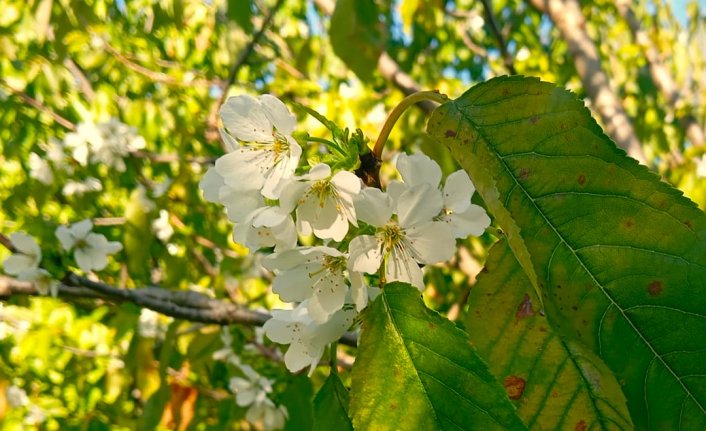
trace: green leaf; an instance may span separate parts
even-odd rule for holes
[[[335,54],[344,61],[349,68],[363,81],[369,81],[373,76],[379,58],[383,51],[386,36],[378,22],[378,8],[374,0],[338,0],[334,11],[331,17],[330,30],[329,30],[332,48]]]
[[[249,32],[253,31],[253,25],[251,20],[252,16],[252,0],[228,0],[228,5],[227,14],[228,18],[236,22],[244,31]]]
[[[549,319],[561,332],[583,342],[604,360],[621,382],[635,426],[640,429],[706,429],[706,296],[703,288],[706,277],[706,217],[692,202],[619,150],[603,133],[581,101],[567,91],[532,78],[502,76],[475,87],[456,100],[439,107],[429,120],[428,132],[451,149],[452,154],[468,172],[500,227],[506,231],[509,243],[526,274],[541,291]]]
[[[288,409],[288,418],[285,425],[284,431],[295,431],[312,428],[313,420],[313,390],[311,380],[304,374],[299,374],[291,378],[287,385],[286,389],[282,395],[280,401]]]
[[[489,365],[490,371],[502,381],[510,398],[517,407],[519,416],[531,430],[589,429],[616,430],[632,430],[633,426],[630,419],[625,398],[617,381],[601,360],[577,342],[563,339],[550,325],[540,312],[534,291],[505,240],[501,240],[491,248],[485,267],[468,297],[469,309],[465,321],[467,332],[478,353]]]
[[[354,431],[348,415],[349,396],[348,391],[343,384],[337,374],[331,373],[317,394],[314,400],[314,424],[313,431],[326,431],[330,430],[345,431]]]
[[[369,308],[364,320],[357,358],[352,373],[350,412],[356,430],[442,430],[495,429],[508,430],[525,429],[503,390],[470,345],[467,335],[444,317],[425,307],[419,291],[409,284],[393,283],[385,286],[382,292]]]

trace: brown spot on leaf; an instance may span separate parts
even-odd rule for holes
[[[455,137],[457,136],[457,132],[449,129],[450,130],[446,130],[445,135],[445,137],[449,138],[451,137]]]
[[[557,398],[558,396],[558,392],[555,390],[553,390],[551,394],[552,398]]]
[[[572,310],[576,311],[579,309],[577,308],[579,307],[575,306],[570,307],[572,308]]]
[[[580,420],[576,425],[574,429],[574,431],[586,431],[587,429],[587,424],[585,420]]]
[[[502,91],[502,95],[505,96],[511,95],[510,94],[510,90],[506,88],[505,87]]]
[[[518,178],[523,181],[529,178],[531,172],[529,168],[521,168],[518,173]]]
[[[580,174],[578,178],[578,184],[580,185],[584,185],[586,182],[586,178],[585,174]]]
[[[526,382],[523,378],[516,376],[512,375],[504,378],[503,384],[507,392],[508,397],[512,400],[516,400],[520,399],[523,394],[525,388]]]
[[[690,229],[693,229],[693,226],[690,220],[686,220],[682,223]]]
[[[537,115],[533,115],[529,120],[531,124],[536,124],[539,120],[541,118]]]
[[[398,406],[395,402],[389,404],[389,408],[392,410],[397,410]]]
[[[647,291],[649,295],[654,297],[658,296],[662,293],[663,289],[662,281],[654,280],[647,286]]]
[[[434,323],[430,322],[429,321],[428,326],[430,330],[434,330],[436,329],[436,325]]]
[[[547,328],[543,326],[540,326],[539,329],[540,332],[547,332]]]
[[[529,294],[524,294],[523,300],[519,305],[516,312],[516,320],[518,321],[526,317],[530,317],[535,314],[532,308],[531,300]]]
[[[627,229],[631,229],[634,225],[634,221],[631,219],[627,219],[624,221],[624,225]]]

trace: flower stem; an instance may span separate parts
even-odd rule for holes
[[[338,368],[337,370],[338,365],[337,354],[337,347],[338,343],[336,342],[332,342],[329,347],[330,351],[330,359],[331,373],[336,374],[338,373]]]
[[[377,160],[381,160],[382,151],[392,129],[397,121],[409,107],[423,100],[430,100],[439,103],[443,103],[449,100],[448,96],[442,94],[437,90],[432,91],[422,91],[414,93],[404,98],[389,114],[384,124],[373,149],[373,154]]]

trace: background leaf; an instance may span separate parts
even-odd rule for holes
[[[314,431],[326,431],[330,430],[345,431],[354,431],[348,415],[349,394],[338,375],[334,373],[331,373],[317,394],[314,400]]]
[[[535,271],[550,320],[565,334],[580,340],[601,356],[621,382],[637,429],[706,429],[706,296],[703,291],[706,280],[706,217],[695,205],[652,173],[629,158],[607,138],[580,101],[571,93],[537,79],[518,77],[497,78],[472,88],[458,99],[436,109],[427,128],[436,139],[445,143],[471,176],[483,198],[496,216],[525,270]]]
[[[612,430],[633,430],[624,395],[616,379],[601,360],[577,342],[562,339],[542,314],[530,283],[505,240],[500,240],[491,250],[485,266],[469,296],[469,308],[465,323],[470,338],[479,355],[487,362],[492,373],[500,379],[526,425],[533,430],[589,429]]]
[[[426,308],[417,289],[408,284],[394,283],[385,286],[382,293],[370,307],[363,324],[358,354],[352,373],[352,382],[350,412],[356,430],[420,430],[499,429],[508,430],[525,429],[508,400],[502,388],[470,346],[467,335],[442,316]]]

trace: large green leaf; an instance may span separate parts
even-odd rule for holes
[[[347,390],[336,373],[331,373],[317,394],[314,400],[314,424],[313,431],[327,431],[331,430],[344,431],[352,431],[353,429],[351,422],[348,416],[349,395]]]
[[[385,286],[382,293],[370,306],[364,321],[356,360],[352,374],[352,388],[350,398],[350,412],[355,430],[370,430],[484,430],[497,429],[508,430],[525,429],[502,388],[470,345],[467,335],[439,314],[426,308],[417,289],[408,284],[395,283]]]
[[[376,68],[378,60],[383,51],[386,35],[379,23],[379,8],[374,0],[338,0],[334,11],[331,17],[331,22],[329,31],[331,43],[334,53],[345,62],[348,67],[363,81],[367,81],[371,79]]]
[[[504,239],[491,248],[485,267],[469,297],[469,310],[465,320],[467,332],[478,353],[489,365],[490,371],[502,381],[510,398],[517,406],[518,414],[528,427],[533,430],[591,429],[612,430],[633,430],[625,399],[615,378],[599,358],[575,341],[562,339],[543,316],[530,283]]]
[[[549,318],[564,333],[580,340],[601,356],[621,382],[633,420],[638,429],[706,429],[706,217],[692,202],[619,150],[601,130],[581,101],[569,92],[536,79],[504,76],[474,87],[458,99],[440,106],[429,121],[428,132],[446,145],[471,176],[497,223],[506,231],[510,245],[529,278],[542,293]]]

